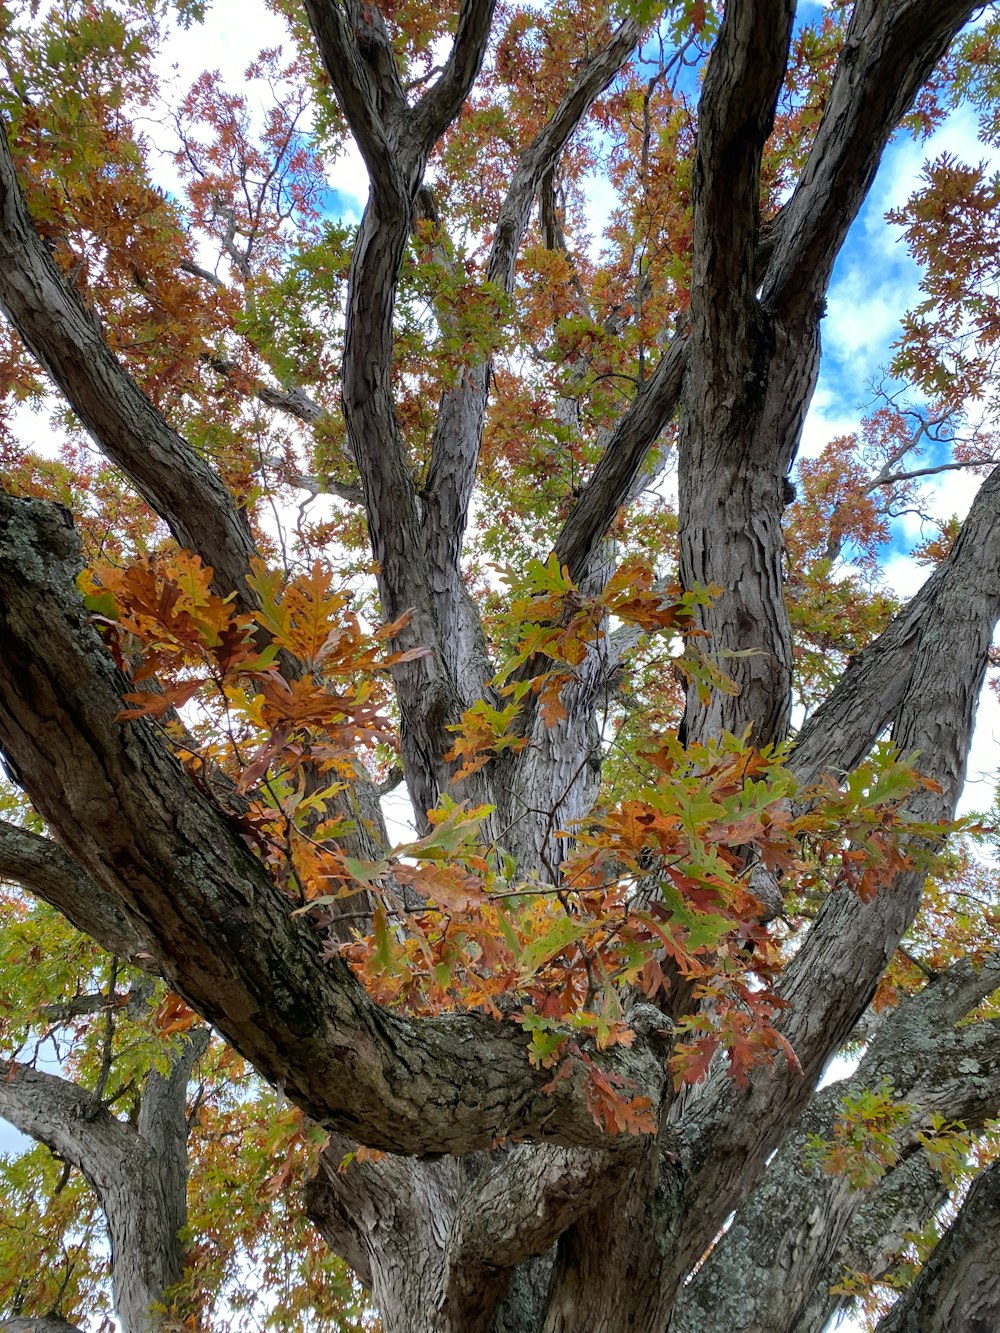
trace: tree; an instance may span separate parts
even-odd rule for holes
[[[116,1305],[124,1328],[224,1326],[185,1210],[185,1172],[211,1174],[191,1072],[220,1099],[238,1054],[274,1090],[229,1102],[234,1121],[259,1126],[293,1104],[283,1145],[315,1143],[303,1205],[331,1252],[347,1261],[389,1330],[815,1329],[867,1283],[903,1279],[904,1247],[952,1201],[958,1216],[884,1327],[983,1327],[998,1304],[997,1276],[978,1263],[997,1227],[988,1125],[1000,1093],[990,877],[952,822],[1000,605],[1000,478],[988,425],[968,423],[967,395],[989,395],[995,339],[995,182],[942,158],[899,218],[925,269],[925,302],[907,317],[896,366],[924,398],[889,387],[859,434],[791,473],[820,364],[820,328],[834,264],[897,128],[922,132],[967,98],[994,135],[997,19],[968,0],[858,0],[797,21],[791,0],[527,9],[471,0],[449,10],[317,0],[286,4],[295,54],[264,52],[251,71],[275,96],[262,126],[207,74],[173,110],[182,196],[156,187],[154,149],[138,126],[155,102],[152,55],[166,21],[201,22],[203,6],[145,0],[72,3],[44,14],[5,5],[0,210],[7,486],[0,496],[0,750],[17,790],[0,831],[0,873],[110,953],[110,959],[15,893],[6,970],[19,981],[0,1110],[89,1179],[108,1224]],[[928,581],[901,607],[872,581],[893,507],[917,503],[920,476],[955,465],[987,473],[966,519],[927,544]],[[370,193],[356,228],[332,220],[322,167],[350,140],[365,164]],[[70,410],[59,459],[18,443],[16,407],[52,386]],[[23,1290],[4,1327],[49,1329],[85,1312],[74,1260],[42,1304]],[[602,160],[620,197],[600,263],[581,240],[585,177]],[[317,1319],[366,1319],[349,1282],[319,1256],[309,1275]],[[32,1067],[31,1042],[72,1021],[80,1027],[60,1074]],[[417,832],[393,847],[379,797],[403,779]],[[852,1041],[866,1049],[846,1082],[817,1093],[826,1062]],[[20,1197],[57,1199],[58,1170],[38,1156]],[[298,1213],[281,1233],[288,1247],[314,1245]],[[36,979],[48,938],[63,970]],[[961,1204],[960,1175],[985,1167]],[[238,1244],[271,1223],[257,1210]],[[662,481],[676,460],[677,507]]]

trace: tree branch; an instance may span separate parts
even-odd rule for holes
[[[182,271],[203,281],[219,289],[224,288],[225,284],[216,274],[189,260],[181,260],[179,266]]]
[[[15,882],[56,909],[79,930],[96,940],[109,952],[142,964],[142,956],[147,950],[147,941],[116,903],[92,879],[64,849],[52,841],[6,821],[0,820],[0,877]]]
[[[951,551],[916,594],[879,637],[851,659],[846,670],[829,698],[804,724],[796,740],[791,764],[802,786],[813,785],[824,772],[843,774],[857,765],[889,722],[896,718],[906,691],[918,644],[927,626],[933,623],[957,586],[973,590],[1000,562],[1000,467],[982,483]]]
[[[782,339],[757,299],[761,155],[770,131],[787,61],[794,7],[788,0],[771,0],[766,4],[729,4],[709,65],[699,106],[698,138],[694,164],[690,349],[679,435],[680,576],[684,588],[719,586],[720,595],[697,613],[698,627],[710,635],[710,651],[733,654],[724,667],[739,688],[733,694],[715,690],[706,707],[690,687],[682,732],[687,741],[749,730],[754,744],[763,745],[784,737],[791,679],[791,637],[781,586],[783,449],[804,416],[818,364],[812,329]]]
[[[375,5],[350,0],[342,6],[337,0],[304,0],[304,5],[320,54],[341,108],[364,160],[376,195],[380,193],[385,182],[391,182],[399,195],[403,194],[403,185],[398,168],[392,130],[406,110],[405,95],[401,86],[382,18]]]
[[[994,954],[982,968],[963,960],[886,1016],[855,1074],[818,1092],[768,1168],[766,1174],[679,1299],[670,1333],[721,1333],[739,1325],[778,1330],[798,1327],[798,1317],[833,1264],[852,1221],[876,1186],[856,1188],[845,1175],[829,1175],[807,1157],[809,1136],[831,1141],[835,1120],[847,1098],[890,1083],[896,1100],[912,1107],[911,1117],[893,1134],[900,1159],[918,1148],[916,1136],[933,1112],[975,1128],[1000,1107],[1000,1021],[959,1024],[1000,983],[1000,960]]]
[[[619,508],[630,496],[648,453],[674,416],[679,403],[691,348],[690,327],[678,331],[651,375],[641,386],[628,411],[620,418],[601,457],[567,517],[553,547],[561,565],[566,565],[575,581],[583,578],[597,549],[614,520]],[[754,264],[758,280],[767,267],[782,229],[781,213],[762,229]]]
[[[743,1198],[762,1172],[767,1156],[801,1114],[828,1056],[838,1049],[869,1002],[879,979],[918,908],[924,881],[922,870],[905,871],[867,903],[848,891],[831,892],[784,975],[778,991],[789,1007],[777,1025],[796,1051],[803,1073],[783,1068],[756,1075],[745,1091],[728,1084],[721,1070],[674,1106],[674,1114],[684,1118],[683,1142],[668,1140],[685,1159],[684,1192],[691,1202],[674,1262],[677,1282],[689,1272],[735,1199]],[[921,771],[940,786],[911,796],[907,807],[913,818],[934,822],[950,818],[963,781],[969,742],[993,633],[1000,610],[1000,562],[996,555],[997,531],[975,551],[963,529],[963,549],[936,596],[933,622],[922,625],[894,727],[894,738],[905,756],[919,751]],[[1000,486],[996,473],[985,485]]]
[[[465,1164],[453,1159],[425,1161],[394,1157],[352,1162],[343,1173],[337,1168],[342,1156],[356,1145],[341,1136],[334,1136],[321,1158],[317,1176],[306,1189],[309,1214],[336,1253],[340,1254],[372,1289],[373,1300],[385,1317],[388,1310],[398,1309],[404,1291],[406,1309],[423,1311],[438,1310],[443,1288],[447,1238],[465,1175]],[[450,1322],[441,1322],[441,1328],[458,1328]],[[414,1236],[422,1237],[419,1246],[411,1243]]]
[[[692,354],[710,379],[698,387],[713,398],[731,391],[736,378],[746,374],[755,358],[756,256],[759,234],[760,161],[763,148],[773,126],[775,108],[785,71],[795,5],[787,0],[730,0],[710,61],[699,105],[698,136],[693,174],[692,297]]]
[[[15,1061],[0,1061],[0,1114],[23,1133],[42,1143],[83,1172],[93,1182],[103,1179],[131,1150],[136,1132],[101,1105],[95,1108],[89,1091],[59,1076],[42,1072]]]
[[[878,487],[888,486],[907,481],[940,474],[949,471],[967,469],[971,467],[986,466],[996,466],[999,460],[995,458],[990,458],[979,460],[950,462],[924,468],[894,473],[876,478],[866,489],[870,491]]]
[[[410,616],[395,642],[398,649],[427,648],[429,655],[394,668],[393,677],[403,721],[403,760],[416,817],[421,823],[448,777],[442,757],[452,744],[445,726],[459,713],[458,697],[443,654],[424,548],[420,509],[395,411],[392,384],[394,302],[399,274],[429,148],[416,141],[381,17],[375,7],[350,3],[354,32],[336,0],[306,0],[306,7],[328,74],[369,169],[370,193],[350,264],[342,374],[342,401],[350,448],[360,470],[383,615],[388,621]]]
[[[178,543],[199,554],[215,572],[214,586],[224,596],[234,591],[240,611],[252,610],[257,603],[245,581],[255,549],[246,518],[213,470],[163,419],[108,348],[96,320],[57,267],[34,226],[14,170],[6,134],[0,124],[0,305],[34,357],[40,362],[107,457],[120,467],[146,502],[165,520]]]
[[[150,937],[150,953],[167,980],[259,1070],[317,1121],[376,1147],[417,1155],[489,1147],[497,1137],[516,1135],[575,1146],[607,1146],[586,1105],[581,1067],[547,1094],[548,1072],[531,1068],[524,1035],[517,1026],[473,1014],[412,1021],[376,1008],[341,961],[320,962],[321,941],[306,920],[291,917],[290,905],[221,814],[190,782],[146,722],[121,723],[119,681],[82,608],[74,582],[79,548],[58,507],[0,497],[0,747],[13,758],[40,811],[97,882]],[[630,1051],[618,1048],[599,1059],[657,1102],[664,1077],[662,1061],[640,1040]]]
[[[442,643],[455,676],[462,670],[456,656],[463,639],[458,631],[461,615],[461,549],[477,467],[486,408],[490,360],[484,357],[480,362],[461,371],[458,383],[443,394],[431,446],[431,461],[423,499],[427,508],[428,560],[432,578],[445,589],[438,606]],[[500,211],[487,264],[486,279],[508,293],[513,290],[516,260],[530,217],[533,202],[541,180],[558,161],[570,137],[594,101],[627,61],[641,35],[641,24],[626,18],[601,49],[580,68],[549,121],[521,155]]]
[[[605,1151],[587,1151],[521,1146],[495,1157],[489,1168],[462,1194],[448,1240],[445,1308],[454,1326],[473,1333],[488,1329],[491,1304],[503,1293],[511,1270],[531,1258],[545,1253],[580,1216],[598,1207],[619,1188],[624,1163]],[[632,1140],[636,1159],[644,1145],[639,1138]]]
[[[651,447],[670,421],[677,407],[690,351],[690,335],[682,334],[674,339],[649,378],[640,389],[629,409],[619,421],[597,465],[569,513],[557,538],[554,549],[560,564],[567,567],[572,578],[578,582],[585,576],[595,552],[623,503]]]
[[[440,77],[421,98],[410,114],[413,132],[424,153],[428,153],[459,112],[479,72],[489,36],[496,0],[463,0],[451,51]]]
[[[977,0],[901,0],[888,6],[880,0],[863,0],[855,6],[826,106],[805,168],[792,196],[782,211],[782,229],[762,287],[761,303],[769,310],[814,302],[825,294],[836,256],[868,192],[888,140],[960,27],[980,5]]]
[[[115,1306],[127,1330],[144,1328],[151,1308],[183,1274],[183,1250],[180,1234],[186,1222],[187,1147],[186,1090],[193,1063],[207,1049],[209,1031],[202,1028],[185,1037],[167,1075],[151,1070],[142,1096],[138,1124],[134,1127],[116,1118],[86,1090],[65,1079],[12,1061],[0,1063],[0,1115],[79,1169],[95,1189],[106,1217],[111,1240],[111,1259]]]
[[[948,1198],[948,1190],[924,1151],[914,1151],[896,1166],[865,1199],[851,1220],[840,1246],[832,1253],[798,1322],[796,1333],[822,1333],[831,1319],[842,1317],[853,1301],[842,1289],[835,1292],[831,1288],[841,1285],[846,1274],[861,1272],[877,1280],[887,1274],[906,1247],[910,1235],[921,1230],[939,1211]]]
[[[974,1180],[960,1212],[923,1267],[916,1279],[877,1327],[878,1333],[934,1333],[947,1329],[989,1330],[1000,1324],[1000,1271],[995,1260],[1000,1242],[1000,1163],[994,1163]]]
[[[259,381],[253,385],[253,395],[266,405],[289,414],[307,425],[313,425],[326,415],[325,409],[300,386],[288,390]],[[230,377],[234,369],[233,362],[227,357],[213,353],[206,353],[202,359],[221,377]]]

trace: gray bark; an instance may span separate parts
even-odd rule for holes
[[[898,1257],[906,1248],[908,1235],[914,1234],[939,1213],[948,1196],[947,1188],[924,1152],[915,1152],[894,1169],[858,1208],[839,1247],[835,1250],[823,1275],[794,1327],[796,1333],[822,1333],[831,1320],[846,1313],[852,1298],[831,1289],[843,1281],[846,1274],[863,1273],[877,1280],[890,1273]]]
[[[790,690],[791,644],[781,587],[781,480],[789,464],[819,366],[814,330],[780,331],[756,297],[761,150],[772,129],[775,107],[785,71],[794,7],[788,0],[772,0],[766,6],[730,4],[709,64],[699,110],[698,144],[693,171],[691,343],[681,418],[679,449],[679,503],[682,516],[680,573],[684,587],[719,585],[723,592],[699,619],[711,638],[711,652],[753,650],[753,657],[726,668],[741,688],[737,696],[714,691],[709,709],[700,708],[692,694],[685,720],[687,737],[697,740],[726,730],[739,734],[752,725],[754,743],[762,745],[784,736]]]
[[[712,637],[710,651],[751,652],[751,657],[721,664],[741,688],[737,696],[715,693],[707,710],[700,707],[692,689],[685,718],[687,734],[695,739],[726,729],[740,735],[749,727],[758,744],[782,738],[787,726],[791,661],[790,635],[782,590],[782,480],[792,465],[819,368],[819,326],[834,260],[863,201],[893,129],[974,5],[960,0],[931,6],[919,0],[886,8],[874,1],[856,6],[821,122],[804,171],[782,215],[777,242],[757,298],[758,153],[752,147],[768,130],[775,100],[774,61],[783,69],[784,49],[775,38],[792,15],[778,7],[767,25],[749,29],[726,48],[724,27],[711,62],[702,101],[694,179],[692,335],[680,439],[681,575],[684,586],[718,584],[724,592],[699,618]],[[748,100],[712,92],[736,86]]]
[[[885,1318],[879,1322],[878,1333],[992,1333],[1000,1324],[1000,1269],[996,1263],[1000,1236],[1000,1167],[995,1163],[974,1180],[958,1216],[925,1264],[917,1278]]]
[[[255,551],[247,520],[213,470],[167,423],[124,369],[106,344],[97,320],[62,275],[34,227],[16,177],[5,133],[0,125],[0,308],[70,403],[103,452],[126,473],[144,499],[162,516],[181,545],[200,553],[205,563],[215,571],[215,587],[223,596],[234,590],[241,610],[254,610],[255,600],[245,580]]]
[[[0,742],[15,764],[38,807],[91,876],[148,939],[153,965],[271,1081],[284,1087],[314,1119],[377,1147],[416,1154],[488,1147],[507,1134],[596,1147],[603,1139],[587,1108],[580,1078],[562,1081],[553,1096],[542,1091],[551,1075],[530,1067],[520,1029],[472,1014],[415,1022],[377,1009],[342,962],[320,963],[321,941],[309,923],[289,915],[288,904],[219,810],[192,786],[149,724],[120,724],[121,683],[83,611],[74,581],[79,559],[76,541],[61,511],[42,503],[0,497]],[[658,1059],[641,1044],[608,1056],[609,1065],[658,1098],[664,1075]]]
[[[145,940],[120,909],[103,893],[97,892],[90,878],[67,852],[55,842],[4,820],[0,822],[0,878],[17,883],[58,910],[78,929],[95,939],[112,954],[142,963],[140,956],[145,950]]]
[[[843,1176],[831,1176],[807,1159],[806,1147],[810,1134],[828,1140],[844,1099],[889,1082],[896,1100],[912,1107],[911,1117],[895,1136],[900,1158],[916,1150],[916,1136],[934,1112],[975,1129],[1000,1108],[1000,1023],[993,1021],[958,1026],[968,1013],[996,988],[1000,966],[994,957],[981,969],[964,962],[929,983],[917,996],[903,1003],[881,1024],[855,1074],[815,1095],[751,1196],[682,1295],[670,1325],[671,1333],[734,1333],[765,1328],[780,1333],[821,1328],[823,1321],[811,1323],[804,1319],[805,1307],[832,1269],[839,1277],[841,1244],[868,1195]]]
[[[182,1278],[184,1261],[180,1234],[186,1223],[187,1150],[186,1091],[193,1063],[207,1046],[207,1029],[186,1037],[166,1076],[153,1070],[145,1081],[136,1127],[119,1120],[87,1091],[68,1080],[8,1061],[0,1069],[0,1113],[20,1130],[44,1144],[83,1173],[96,1192],[107,1221],[111,1252],[111,1270],[115,1307],[126,1333],[150,1333],[161,1325],[155,1307],[163,1304],[165,1292]]]

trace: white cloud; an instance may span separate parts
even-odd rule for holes
[[[907,555],[895,554],[886,559],[882,568],[882,584],[889,593],[903,600],[908,600],[918,592],[930,573],[930,567],[919,564]]]
[[[361,155],[353,141],[349,139],[335,161],[326,164],[326,179],[331,189],[335,190],[354,206],[350,216],[359,220],[368,196],[368,181],[367,170]]]
[[[851,405],[847,405],[827,387],[822,384],[817,387],[804,424],[798,455],[807,458],[817,457],[831,440],[854,432],[858,428],[859,412]]]
[[[918,300],[921,271],[905,249],[900,228],[886,223],[885,212],[902,206],[919,185],[924,163],[946,153],[968,162],[988,161],[994,169],[1000,166],[1000,154],[978,142],[976,116],[964,107],[952,113],[925,144],[900,134],[888,149],[869,196],[838,261],[822,331],[825,358],[824,379],[837,382],[841,408],[849,410],[868,397],[868,384],[891,358],[901,315]]]
[[[246,86],[245,71],[263,49],[279,47],[290,50],[289,32],[284,20],[261,4],[249,4],[244,0],[213,0],[204,23],[194,23],[187,29],[173,28],[161,49],[156,64],[160,77],[183,88],[202,71],[218,69],[226,86],[235,90]]]
[[[185,93],[194,79],[204,70],[219,70],[221,87],[245,94],[253,123],[260,128],[273,97],[265,81],[247,81],[246,71],[264,49],[281,48],[289,57],[293,48],[285,20],[262,5],[241,0],[214,0],[204,23],[170,31],[157,56],[154,66],[161,80],[164,100],[171,103]],[[342,211],[350,217],[359,218],[368,194],[368,177],[361,156],[353,142],[349,140],[337,158],[325,166],[328,185],[342,196]],[[146,127],[154,143],[164,154],[157,169],[159,183],[176,195],[183,194],[183,185],[170,156],[177,146],[175,130],[165,122]]]

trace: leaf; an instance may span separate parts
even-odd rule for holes
[[[153,1023],[162,1036],[167,1036],[188,1031],[200,1020],[196,1012],[190,1008],[180,996],[169,992],[153,1015]]]
[[[556,918],[546,931],[521,950],[518,963],[522,978],[526,980],[533,976],[541,966],[549,961],[586,933],[587,922],[564,915]]]

